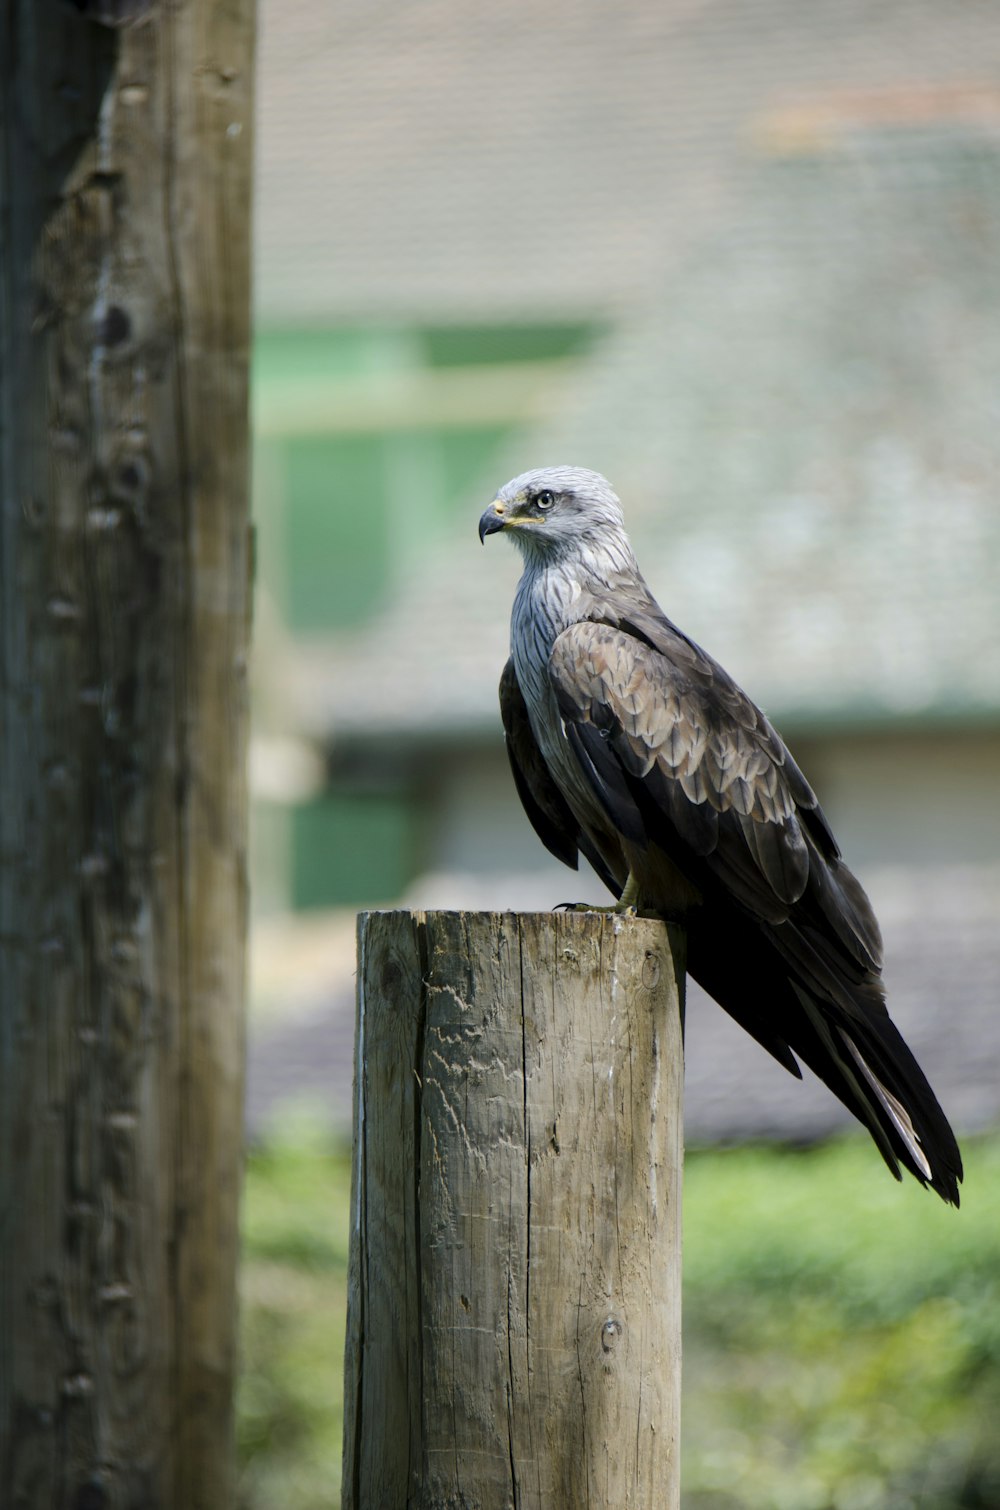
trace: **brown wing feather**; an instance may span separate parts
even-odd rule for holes
[[[508,659],[501,675],[499,690],[501,716],[505,733],[505,742],[516,789],[529,820],[544,845],[554,856],[573,869],[578,869],[578,856],[581,851],[613,895],[619,896],[624,878],[619,880],[610,871],[602,855],[582,832],[570,808],[551,775],[535,739],[512,659]]]
[[[574,870],[578,863],[578,826],[562,794],[552,780],[533,735],[526,706],[517,681],[512,659],[508,659],[502,673],[499,688],[501,716],[506,738],[506,746],[516,788],[533,827],[547,849]]]
[[[663,822],[660,834],[653,827],[647,836],[672,851],[685,844],[747,908],[770,921],[783,921],[805,890],[809,876],[809,851],[799,823],[798,808],[784,765],[787,752],[764,717],[746,697],[734,697],[734,686],[727,677],[721,687],[697,665],[685,642],[683,658],[678,661],[618,628],[603,623],[581,622],[564,631],[556,642],[549,666],[563,716],[598,733],[607,754],[641,785]]]

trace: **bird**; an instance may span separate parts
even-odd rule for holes
[[[688,972],[721,1007],[788,1071],[799,1078],[806,1063],[868,1130],[892,1174],[902,1180],[901,1167],[956,1207],[963,1170],[957,1140],[921,1068],[888,1014],[882,982],[882,939],[868,896],[847,865],[811,786],[768,718],[717,661],[671,621],[650,592],[629,543],[620,500],[605,477],[584,467],[558,466],[526,471],[501,487],[478,521],[480,541],[502,531],[518,547],[524,563],[511,614],[510,653],[499,682],[501,716],[514,784],[531,824],[548,851],[574,869],[582,853],[616,899],[612,908],[684,923]]]

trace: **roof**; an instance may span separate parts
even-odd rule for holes
[[[269,325],[401,318],[431,320],[566,314],[590,318],[642,304],[662,283],[665,252],[696,242],[718,210],[741,154],[755,152],[763,137],[801,146],[831,127],[810,102],[874,90],[889,98],[891,119],[927,112],[926,85],[966,92],[970,82],[995,79],[1000,58],[1000,13],[988,6],[945,6],[930,0],[673,0],[652,6],[647,0],[553,0],[541,7],[527,0],[482,7],[451,0],[263,0],[259,17],[255,260],[257,317]]]
[[[618,323],[563,395],[561,416],[523,433],[450,532],[411,558],[384,614],[356,636],[306,648],[291,673],[304,726],[327,739],[367,732],[443,736],[496,726],[495,683],[503,660],[517,562],[501,545],[481,553],[474,534],[478,515],[498,484],[530,466],[572,462],[605,471],[621,495],[640,566],[668,614],[723,662],[780,723],[1000,717],[1000,506],[1000,94],[967,92],[976,108],[943,110],[948,97],[928,90],[914,127],[853,101],[849,128],[761,155],[729,189],[726,211],[672,267],[656,296]]]

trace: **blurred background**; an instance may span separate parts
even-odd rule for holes
[[[253,962],[241,1439],[247,1506],[336,1504],[352,1037],[354,914],[363,906],[547,907],[568,899],[605,900],[599,881],[547,858],[522,814],[507,769],[495,696],[519,562],[503,541],[479,549],[477,517],[500,483],[530,466],[568,462],[605,471],[621,495],[639,561],[661,604],[767,708],[812,782],[884,925],[891,1010],[972,1151],[963,1213],[937,1211],[915,1186],[897,1192],[867,1143],[831,1138],[848,1119],[824,1089],[792,1080],[692,989],[688,1015],[685,1504],[702,1510],[770,1506],[809,1510],[1000,1505],[1000,1140],[1000,529],[1000,11],[986,0],[629,0],[476,7],[453,0],[260,0],[254,401],[257,573],[252,801]]]

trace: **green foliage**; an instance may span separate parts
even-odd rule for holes
[[[865,1140],[853,1139],[802,1152],[763,1148],[696,1154],[688,1159],[685,1200],[685,1358],[683,1467],[688,1510],[918,1510],[949,1510],[1000,1505],[1000,1461],[995,1426],[1000,1409],[1000,1147],[996,1140],[972,1146],[962,1211],[956,1213],[912,1186],[889,1183]]]
[[[240,1502],[244,1510],[328,1510],[339,1503],[350,1174],[348,1158],[307,1127],[278,1145],[250,1154],[243,1212],[242,1321],[242,1368],[237,1404],[237,1432],[240,1461]]]
[[[685,1194],[684,1510],[996,1510],[1000,1497],[1000,1148],[998,1137],[972,1144],[961,1212],[950,1211],[911,1182],[895,1186],[861,1137],[798,1152],[766,1147],[689,1153]],[[246,1510],[327,1510],[339,1502],[343,1325],[349,1214],[349,1161],[314,1135],[300,1134],[250,1158],[244,1216],[244,1372],[237,1418]]]

